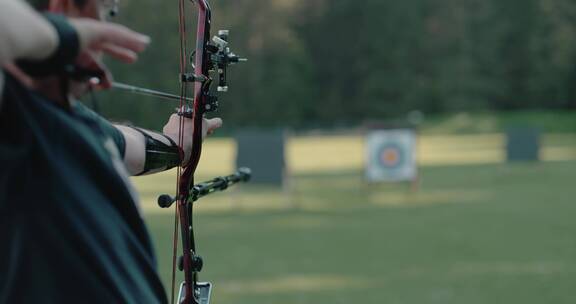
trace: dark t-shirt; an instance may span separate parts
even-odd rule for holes
[[[123,136],[110,124],[80,104],[67,111],[23,87],[12,77],[6,75],[0,113],[0,303],[167,303],[165,292],[158,276],[151,242],[137,206],[137,199],[121,161],[125,146]]]

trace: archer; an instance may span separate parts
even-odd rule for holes
[[[148,44],[148,38],[123,27],[102,22],[117,11],[116,2],[104,0],[38,0],[33,3],[35,8],[75,18],[67,19],[57,15],[39,15],[18,0],[0,0],[0,7],[0,115],[0,241],[5,249],[0,251],[0,303],[167,303],[166,295],[158,277],[151,241],[138,209],[138,199],[127,176],[157,172],[187,163],[192,145],[189,138],[181,144],[178,135],[179,116],[173,115],[161,134],[133,127],[113,125],[75,100],[90,88],[89,80],[96,76],[100,78],[99,86],[106,89],[110,84],[110,75],[100,61],[100,54],[105,53],[126,62],[134,62]],[[221,119],[204,120],[203,136],[221,125]],[[184,120],[184,128],[193,128],[188,121]]]

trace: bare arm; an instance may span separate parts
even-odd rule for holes
[[[0,0],[0,39],[3,43],[0,46],[0,66],[17,59],[21,59],[40,60],[49,57],[55,50],[59,43],[57,34],[53,27],[41,16],[38,14],[23,1],[13,0]]]
[[[0,59],[0,67],[4,70],[16,60],[22,59],[33,62],[41,62],[47,60],[63,51],[69,50],[64,43],[62,50],[58,49],[60,43],[59,32],[52,24],[20,0],[0,0]],[[137,61],[137,54],[143,51],[149,43],[149,38],[120,25],[88,19],[69,19],[68,21],[78,36],[80,55],[89,56],[95,53],[102,52],[128,63]],[[71,64],[76,58],[58,58],[61,62],[51,63],[56,65],[65,64],[67,59]],[[73,52],[63,52],[65,56],[73,54]],[[2,95],[0,90],[0,105]]]
[[[59,42],[57,34],[53,27],[41,16],[38,14],[23,1],[13,0],[0,0],[0,42],[0,68],[16,59],[42,60],[50,56],[55,50]],[[4,71],[0,71],[0,104],[1,106],[4,84]]]
[[[145,137],[141,132],[144,132],[153,139],[159,142],[158,144],[170,145],[174,144],[179,145],[178,132],[180,117],[176,115],[172,115],[163,130],[163,134],[159,134],[154,132],[140,129],[140,132],[131,127],[116,125],[116,127],[124,136],[126,145],[125,150],[124,162],[128,170],[131,175],[139,175],[143,173],[148,174],[155,173],[169,169],[166,165],[160,164],[151,168],[149,163],[147,164],[149,153]],[[222,125],[222,120],[219,118],[204,119],[203,124],[203,138],[204,138]],[[187,163],[190,157],[192,145],[191,136],[187,136],[184,140],[183,148],[184,154],[184,159],[183,163]],[[192,120],[186,119],[184,125],[184,134],[192,134]],[[151,170],[146,172],[145,167]],[[170,159],[174,161],[178,159]]]

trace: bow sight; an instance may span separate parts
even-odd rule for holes
[[[220,30],[217,35],[212,38],[213,44],[208,45],[208,52],[211,54],[211,58],[217,68],[219,77],[218,92],[227,92],[228,88],[226,78],[227,67],[231,65],[235,64],[239,62],[245,62],[248,60],[245,58],[241,58],[232,52],[228,44],[229,30]]]
[[[218,73],[218,81],[217,92],[228,92],[227,73],[227,68],[230,66],[240,62],[245,62],[249,59],[239,57],[229,48],[229,30],[219,30],[217,35],[213,37],[211,42],[206,44],[205,51],[209,56],[207,69],[209,73]],[[211,77],[189,73],[183,73],[181,81],[186,82],[201,82],[204,87],[209,87],[213,80]],[[204,112],[212,112],[218,110],[218,97],[212,93],[208,93],[204,107]],[[191,65],[195,70],[196,54],[196,50],[190,56],[190,61]],[[180,114],[187,117],[191,117],[191,109],[187,106]]]

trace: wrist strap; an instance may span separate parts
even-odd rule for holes
[[[145,131],[133,126],[127,126],[143,135],[145,142],[146,156],[143,171],[135,175],[143,175],[147,173],[167,170],[180,165],[182,161],[182,157],[183,153],[179,146],[169,137],[163,134],[157,134],[167,139],[170,143],[170,146],[160,141],[155,139]]]
[[[67,18],[61,15],[50,13],[42,14],[48,22],[53,26],[57,33],[59,40],[59,45],[53,54],[46,59],[40,61],[22,60],[17,60],[17,65],[25,72],[31,76],[36,77],[46,76],[59,73],[65,70],[67,65],[72,64],[79,54],[80,48],[80,42],[78,34],[75,28],[68,22]]]

